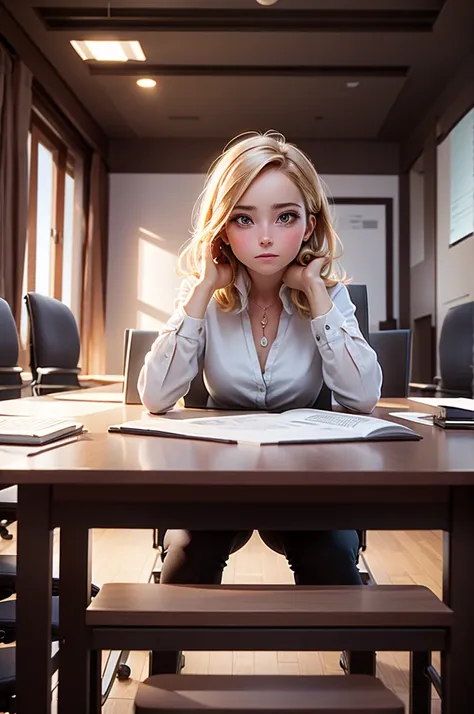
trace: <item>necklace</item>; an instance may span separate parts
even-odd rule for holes
[[[249,296],[249,300],[252,302],[263,311],[263,315],[260,323],[262,327],[262,337],[260,343],[262,347],[266,348],[268,344],[268,340],[265,334],[265,329],[268,323],[267,310],[269,309],[279,301],[277,300],[267,307],[263,307],[259,305]]]

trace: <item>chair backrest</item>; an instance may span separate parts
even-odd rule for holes
[[[474,301],[450,308],[447,313],[441,329],[439,343],[439,357],[440,363],[441,385],[444,390],[456,392],[463,395],[471,397],[474,393],[473,377],[474,349]]]
[[[149,330],[127,329],[124,336],[124,351],[125,355],[124,364],[124,400],[125,404],[141,404],[137,384],[140,371],[144,363],[145,357],[159,333],[157,330]]]
[[[17,365],[19,354],[19,341],[16,326],[12,312],[9,305],[4,299],[0,298],[0,386],[9,387],[22,386],[21,370]],[[15,398],[22,395],[18,390],[5,390],[0,395],[0,399],[9,398]]]
[[[347,287],[351,301],[356,306],[355,315],[358,321],[361,332],[365,339],[369,342],[369,320],[368,299],[367,286],[359,284],[348,284]]]
[[[19,353],[19,344],[17,331],[15,321],[9,305],[3,298],[0,298],[0,367],[12,367],[17,365]]]
[[[411,330],[388,330],[370,333],[370,343],[377,354],[379,363],[383,373],[382,397],[399,397],[404,398],[408,396],[411,362]]]
[[[36,381],[38,368],[48,367],[70,369],[77,368],[80,354],[80,340],[78,328],[74,315],[68,307],[58,300],[35,292],[28,292],[25,298],[30,324],[30,365],[33,377]]]

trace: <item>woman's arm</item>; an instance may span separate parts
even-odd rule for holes
[[[333,393],[338,403],[353,410],[368,413],[373,410],[380,396],[382,381],[382,372],[375,352],[368,344],[361,333],[355,314],[355,307],[351,301],[346,287],[341,282],[334,288],[330,289],[326,296],[307,296],[314,316],[311,323],[312,331],[322,359],[323,377],[326,384]],[[318,311],[323,304],[330,309],[324,314]]]
[[[173,407],[178,400],[188,393],[192,381],[198,372],[205,345],[205,313],[214,291],[212,287],[204,282],[187,278],[182,283],[178,300],[178,307],[155,341],[145,359],[145,363],[140,373],[138,381],[138,389],[142,402],[150,412],[157,413],[166,411]]]

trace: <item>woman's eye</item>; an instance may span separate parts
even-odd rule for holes
[[[279,216],[279,222],[283,224],[289,224],[293,222],[297,217],[297,214],[293,213],[284,213]]]
[[[237,217],[233,219],[238,225],[245,226],[251,225],[251,220],[249,216],[243,215],[241,216],[237,216]]]

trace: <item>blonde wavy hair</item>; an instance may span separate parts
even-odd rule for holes
[[[215,240],[222,238],[234,207],[258,175],[267,167],[276,167],[292,180],[302,193],[307,216],[313,214],[316,218],[315,229],[307,241],[303,243],[296,259],[297,263],[304,266],[316,258],[326,258],[322,274],[327,288],[345,279],[345,273],[336,262],[342,253],[342,246],[332,224],[330,206],[320,178],[310,159],[293,144],[286,142],[285,137],[276,132],[259,133],[253,132],[235,137],[210,167],[203,190],[194,207],[192,237],[180,254],[178,261],[178,272],[181,276],[200,275],[201,257],[205,248]],[[222,246],[232,268],[233,277],[228,286],[215,292],[214,296],[220,308],[225,311],[231,311],[240,305],[240,298],[235,283],[240,263],[229,246]],[[292,289],[290,295],[299,315],[307,318],[312,317],[306,295],[301,291]]]

